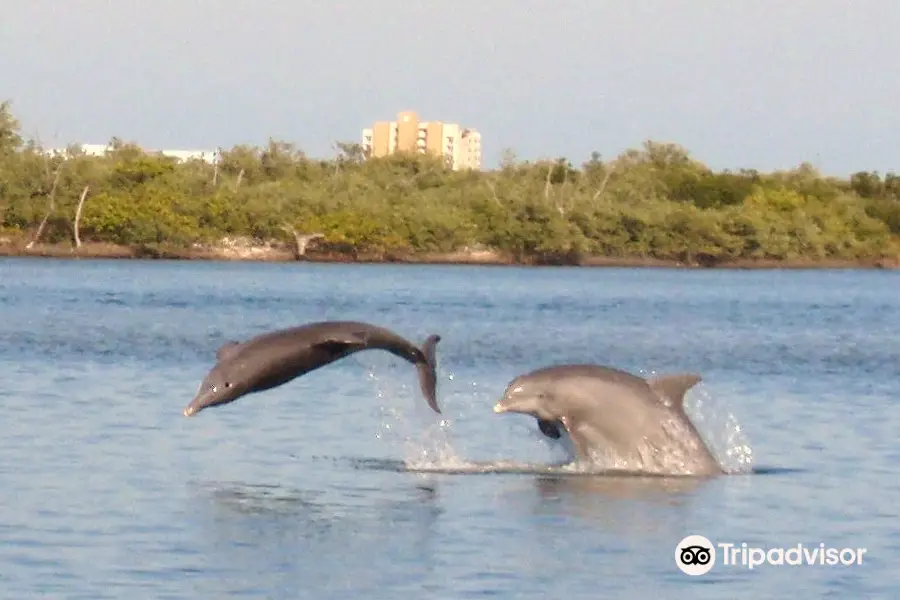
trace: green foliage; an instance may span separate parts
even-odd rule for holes
[[[11,105],[9,101],[0,102],[0,155],[7,155],[17,150],[23,142],[19,132],[19,123],[13,116],[11,112]]]
[[[402,153],[368,160],[358,144],[338,143],[334,160],[313,160],[290,144],[270,139],[262,149],[239,145],[222,153],[218,166],[195,160],[181,163],[114,138],[106,155],[93,158],[72,147],[62,155],[50,156],[34,142],[23,140],[8,103],[0,103],[0,231],[34,231],[52,208],[41,236],[44,241],[72,240],[74,216],[83,190],[89,190],[80,223],[81,239],[135,246],[152,245],[187,248],[198,242],[213,243],[227,236],[288,240],[288,230],[324,234],[326,248],[345,253],[443,253],[486,247],[522,260],[560,261],[586,255],[670,259],[708,264],[745,259],[875,259],[892,252],[900,232],[900,176],[860,171],[846,180],[824,177],[807,163],[789,171],[762,174],[752,170],[714,172],[677,145],[648,142],[607,162],[596,152],[578,168],[565,158],[533,162],[521,161],[508,149],[498,170],[488,172],[450,171],[441,159],[428,155]]]

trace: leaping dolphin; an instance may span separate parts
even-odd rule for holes
[[[545,367],[517,377],[510,382],[503,396],[493,409],[495,413],[515,412],[535,416],[542,434],[554,439],[561,437],[560,426],[568,433],[579,461],[592,461],[600,454],[607,453],[626,470],[662,474],[707,475],[724,473],[683,409],[686,391],[701,381],[700,375],[688,373],[661,376],[645,379],[617,369],[596,365],[584,364]]]
[[[271,389],[356,352],[368,349],[385,350],[415,365],[418,370],[421,390],[429,406],[437,413],[441,413],[436,400],[436,345],[441,339],[439,335],[429,335],[420,348],[393,332],[371,324],[349,321],[313,322],[296,327],[265,333],[243,342],[231,341],[225,343],[217,351],[217,362],[204,378],[194,398],[184,409],[184,416],[192,416],[206,408],[230,403],[245,395]]]

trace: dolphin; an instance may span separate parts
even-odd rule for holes
[[[192,416],[206,408],[228,404],[246,395],[274,388],[314,370],[357,352],[368,349],[379,349],[387,351],[415,365],[418,371],[421,390],[429,406],[437,413],[441,413],[436,400],[436,345],[441,339],[439,335],[429,335],[420,348],[393,332],[371,324],[349,321],[329,321],[312,323],[262,334],[243,342],[228,341],[217,349],[217,362],[204,378],[195,396],[183,410],[184,416]]]
[[[575,364],[544,367],[517,377],[508,384],[503,396],[493,408],[495,413],[521,413],[536,417],[541,433],[552,439],[560,439],[562,427],[568,434],[578,460],[590,462],[606,453],[628,471],[664,474],[710,475],[724,473],[684,410],[684,397],[687,391],[702,380],[699,375],[690,373],[672,374],[645,379],[614,368],[588,364]]]

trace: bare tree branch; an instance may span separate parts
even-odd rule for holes
[[[237,179],[234,186],[234,191],[237,191],[242,181],[245,172],[243,168],[239,171],[239,173]]]
[[[612,173],[614,169],[609,169],[611,170],[607,171],[602,182],[598,189],[595,193],[592,198],[592,202],[597,202],[603,194]]]
[[[544,192],[545,200],[549,201],[551,186],[551,178],[553,170],[554,165],[551,163],[548,167],[545,183]]]
[[[42,160],[44,168],[44,174],[47,180],[49,181],[51,177],[50,164],[49,155],[43,147],[40,137],[39,133],[36,132],[33,137],[38,149],[42,155]]]
[[[565,216],[572,201],[572,194],[569,192],[572,186],[568,178],[569,170],[567,165],[563,165],[567,167],[563,171],[563,180],[560,189],[560,193],[561,197],[565,193],[566,198],[561,198],[557,202],[557,208],[561,216]]]
[[[324,239],[324,233],[302,234],[298,233],[295,228],[285,224],[282,229],[293,236],[295,243],[294,251],[296,260],[300,260],[305,256],[309,243],[316,240]]]
[[[40,224],[34,238],[26,245],[26,249],[31,249],[34,245],[38,241],[49,218],[55,208],[55,195],[64,162],[56,170],[53,184],[50,193],[48,210]]]
[[[486,186],[490,189],[493,199],[498,206],[502,207],[502,203],[499,198],[497,194],[496,189],[492,182],[488,179],[484,179]]]
[[[74,239],[76,248],[81,248],[81,242],[79,232],[79,227],[83,206],[89,190],[89,186],[86,185],[83,190],[77,207],[73,223]]]

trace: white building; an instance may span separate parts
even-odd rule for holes
[[[201,160],[210,164],[214,164],[218,159],[222,150],[218,148],[211,150],[200,150],[166,149],[161,150],[141,149],[148,154],[160,154],[174,158],[180,162],[195,159]],[[74,148],[78,148],[88,156],[103,156],[113,148],[108,144],[74,144]],[[46,150],[48,154],[66,154],[67,148],[54,148]]]

